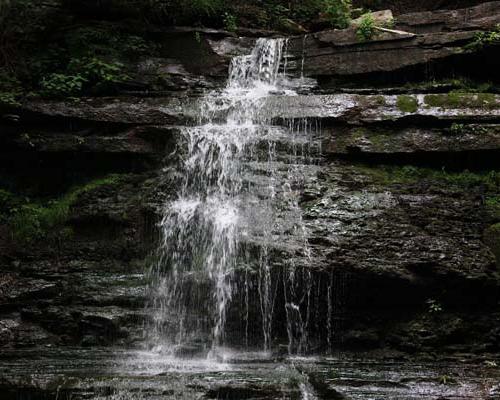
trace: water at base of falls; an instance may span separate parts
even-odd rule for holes
[[[295,160],[305,158],[311,127],[307,124],[300,126],[292,123],[287,127],[271,126],[263,106],[266,97],[275,94],[294,96],[295,92],[283,89],[286,78],[286,41],[282,39],[259,39],[250,55],[237,57],[232,60],[226,89],[206,94],[201,100],[198,126],[182,128],[185,146],[177,174],[180,178],[177,196],[165,202],[161,224],[161,240],[158,257],[150,272],[151,280],[149,310],[153,321],[147,329],[149,345],[173,355],[207,354],[214,355],[225,343],[227,313],[233,297],[242,290],[246,305],[239,310],[245,320],[245,332],[240,335],[248,343],[248,326],[261,325],[262,347],[268,351],[271,346],[275,299],[278,283],[272,275],[270,261],[270,242],[286,244],[285,236],[292,231],[299,248],[307,256],[308,251],[295,186],[303,178],[303,172]],[[305,348],[307,340],[305,325],[308,319],[302,316],[299,302],[305,298],[296,294],[295,268],[292,264],[282,282],[286,308],[279,311],[286,315],[290,352],[299,352]],[[259,321],[251,321],[249,307],[250,297],[257,294],[260,312]],[[287,151],[284,161],[277,148],[279,143],[286,143]],[[236,275],[245,277],[242,284],[236,284]],[[256,289],[249,281],[250,274],[254,278]],[[308,283],[307,276],[300,279],[301,284]]]

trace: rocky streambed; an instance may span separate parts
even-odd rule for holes
[[[370,399],[374,398],[421,399],[496,399],[500,389],[498,385],[500,375],[493,365],[495,360],[471,360],[465,357],[416,361],[402,357],[382,359],[361,358],[346,354],[341,356],[268,358],[264,353],[228,353],[218,362],[203,360],[175,360],[145,352],[133,352],[116,349],[101,349],[87,350],[67,348],[63,349],[27,350],[3,353],[0,385],[4,399],[26,398],[35,400],[48,398],[75,399],[196,399]]]

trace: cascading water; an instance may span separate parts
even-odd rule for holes
[[[287,43],[284,39],[259,39],[250,55],[233,58],[228,83],[224,90],[207,94],[200,102],[199,126],[183,128],[182,134],[186,149],[182,154],[179,173],[181,181],[177,196],[174,200],[166,201],[160,226],[162,235],[158,260],[151,270],[150,310],[153,322],[149,330],[149,340],[152,346],[161,346],[169,351],[187,343],[211,343],[211,351],[223,346],[228,308],[236,288],[234,274],[246,264],[245,276],[256,271],[264,349],[270,348],[277,284],[271,275],[269,243],[286,234],[288,229],[304,230],[293,185],[302,175],[294,163],[300,156],[295,139],[296,132],[291,125],[288,133],[292,132],[290,158],[284,169],[278,161],[276,143],[287,134],[286,130],[270,126],[263,106],[266,97],[272,94],[295,95],[293,91],[280,89],[286,80],[286,65],[283,61]],[[294,288],[294,266],[283,280],[285,285],[286,311],[290,345],[290,351],[302,349],[304,326]],[[281,223],[275,205],[278,197],[288,205],[288,225]],[[258,243],[258,256],[253,251],[244,258],[243,243]],[[248,309],[250,290],[245,278],[246,314],[246,331],[250,323]],[[253,175],[248,172],[252,170],[265,170]],[[304,239],[302,248],[308,249]]]

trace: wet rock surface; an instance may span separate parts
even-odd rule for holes
[[[455,83],[432,83],[424,88],[398,85],[400,78],[432,77],[461,70],[471,75],[481,63],[485,79],[496,82],[497,44],[480,49],[469,46],[477,32],[491,30],[499,20],[499,1],[468,9],[397,16],[394,28],[405,32],[382,32],[371,41],[359,43],[354,30],[321,32],[289,39],[287,66],[297,85],[306,82],[298,75],[315,76],[319,81],[293,97],[277,93],[259,100],[269,122],[269,140],[256,145],[256,158],[248,162],[244,183],[256,188],[268,186],[270,167],[277,177],[285,176],[293,159],[304,178],[304,185],[287,189],[298,193],[306,235],[295,231],[289,203],[280,208],[270,249],[277,315],[273,330],[275,346],[287,353],[288,334],[284,314],[306,312],[304,299],[298,312],[286,300],[291,288],[283,284],[291,264],[297,267],[297,280],[314,295],[297,290],[296,296],[308,300],[309,353],[327,353],[335,349],[377,350],[402,357],[397,360],[336,359],[232,360],[227,369],[193,366],[194,371],[176,371],[164,360],[145,360],[151,353],[133,355],[116,350],[93,351],[100,346],[138,347],[142,342],[147,286],[145,271],[153,262],[163,201],[174,197],[179,180],[174,167],[185,154],[182,129],[197,122],[201,93],[219,86],[231,56],[248,53],[257,35],[269,35],[273,32],[249,32],[246,39],[227,32],[186,29],[150,32],[165,45],[165,56],[138,62],[136,82],[113,97],[91,97],[74,101],[30,100],[18,107],[2,107],[0,114],[0,184],[20,197],[45,203],[59,199],[72,188],[112,173],[120,178],[76,192],[63,224],[67,234],[54,236],[55,227],[26,243],[19,241],[6,222],[13,209],[0,197],[0,386],[7,399],[30,398],[182,398],[297,399],[312,398],[393,399],[497,398],[500,394],[497,360],[500,351],[499,214],[500,101],[498,94],[468,87],[457,93]],[[250,327],[241,312],[247,300],[241,294],[228,314],[228,342],[241,348],[245,341],[262,342],[261,304],[255,298],[248,303],[248,313],[258,322]],[[208,353],[204,343],[177,348],[180,359]],[[240,274],[239,289],[258,291],[258,276]],[[249,227],[243,250],[251,253],[262,241]],[[258,155],[277,148],[277,160],[263,166]],[[152,90],[159,73],[164,74],[163,90]],[[206,58],[201,58],[195,34],[201,34]],[[374,73],[392,84],[380,87]],[[417,361],[407,354],[418,354],[430,363]],[[227,114],[222,97],[217,112]],[[346,83],[342,88],[331,83],[340,80]],[[450,354],[448,361],[434,355]],[[296,135],[302,128],[309,136]],[[301,251],[306,243],[311,254]],[[288,240],[278,239],[286,231]]]
[[[53,350],[6,352],[2,353],[0,386],[5,399],[13,399],[20,395],[36,399],[45,397],[114,399],[118,398],[139,399],[190,399],[194,398],[259,399],[363,399],[378,398],[411,400],[423,396],[430,399],[494,399],[497,395],[499,374],[495,359],[471,359],[465,356],[461,359],[414,360],[361,358],[351,355],[327,358],[299,358],[273,359],[261,354],[228,354],[224,362],[210,362],[206,360],[173,361],[158,355],[154,356],[131,352],[81,349]]]

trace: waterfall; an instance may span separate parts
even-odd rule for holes
[[[248,276],[256,272],[264,349],[270,349],[275,299],[278,282],[272,278],[270,260],[270,243],[285,235],[289,226],[279,223],[275,205],[278,198],[288,206],[290,217],[286,216],[295,231],[304,229],[293,183],[302,176],[300,169],[294,163],[302,154],[294,139],[297,133],[292,122],[287,133],[284,128],[271,126],[264,106],[266,97],[275,94],[293,96],[296,92],[284,89],[286,81],[286,39],[259,39],[250,55],[235,57],[231,62],[228,81],[225,89],[208,93],[200,100],[198,126],[182,128],[183,151],[179,155],[180,159],[178,171],[179,182],[176,196],[165,201],[162,219],[160,223],[161,237],[157,260],[150,271],[151,285],[148,309],[152,318],[148,331],[150,345],[171,351],[185,344],[213,351],[224,344],[228,308],[237,289],[236,272],[245,269],[246,337],[248,343],[249,313],[249,301],[254,292],[249,286]],[[283,280],[287,299],[286,310],[288,317],[290,343],[302,339],[304,326],[293,286],[294,266]],[[285,171],[280,168],[276,144],[285,137],[292,144]],[[258,246],[258,253],[241,251],[252,242]],[[291,344],[289,349],[302,347]],[[252,169],[262,171],[252,175]],[[305,241],[300,246],[307,248]]]

